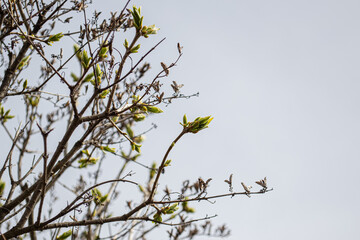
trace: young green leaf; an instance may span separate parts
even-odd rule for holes
[[[147,111],[151,112],[152,113],[162,113],[163,111],[161,109],[154,106],[147,106]]]
[[[27,79],[23,82],[23,90],[21,91],[24,91],[27,87],[28,82]]]
[[[84,82],[89,82],[93,79],[94,75],[94,73],[90,73],[86,75],[84,79]]]
[[[129,47],[129,43],[127,39],[126,38],[124,42],[124,46],[127,50]]]
[[[100,149],[106,152],[115,153],[116,149],[115,148],[111,148],[108,146],[101,146]]]
[[[6,185],[4,181],[0,180],[0,198],[3,194],[5,189],[5,185]]]
[[[76,44],[74,45],[73,46],[74,50],[74,54],[75,52],[76,54],[77,59],[81,62],[82,56],[82,52],[80,51],[80,47]]]
[[[131,53],[137,53],[140,48],[140,44],[137,45],[130,50]]]
[[[19,70],[20,70],[25,66],[27,65],[29,61],[30,55],[28,56],[23,58],[20,62],[17,68]]]
[[[84,68],[88,68],[90,64],[91,57],[89,57],[86,50],[85,49],[82,53],[81,59],[81,63]]]
[[[172,160],[166,160],[165,165],[164,163],[164,167],[170,166],[170,164]]]
[[[134,133],[130,126],[130,125],[127,124],[126,127],[126,131],[129,136],[131,139],[134,138]]]
[[[149,178],[152,179],[155,175],[157,171],[157,169],[156,162],[153,162],[152,166],[151,166]]]
[[[143,114],[134,114],[133,119],[137,122],[142,121],[147,117]]]
[[[46,41],[47,44],[51,46],[53,42],[55,42],[60,41],[60,40],[64,35],[61,33],[57,33],[59,34],[51,35],[50,36]]]
[[[63,240],[71,236],[72,234],[72,230],[67,230],[69,231],[65,232],[61,235],[56,237],[56,240]]]
[[[109,90],[105,90],[103,91],[99,94],[99,98],[102,99],[103,99],[108,95],[110,91]]]
[[[107,53],[108,51],[108,47],[102,47],[99,53],[99,55],[100,59],[104,59],[108,57]]]
[[[154,214],[153,217],[154,221],[158,222],[162,222],[162,219],[161,212],[158,212]]]
[[[85,149],[85,150],[80,151],[85,154],[85,155],[89,157],[90,155],[89,151],[87,150],[89,149]]]

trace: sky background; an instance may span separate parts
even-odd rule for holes
[[[360,1],[307,0],[299,1],[284,0],[228,1],[217,1],[207,0],[187,1],[158,0],[154,1],[135,1],[135,5],[141,5],[146,24],[155,24],[161,28],[157,36],[150,37],[155,41],[167,36],[166,41],[153,56],[153,61],[163,61],[169,63],[176,57],[176,43],[180,42],[184,47],[184,56],[167,81],[176,81],[184,84],[183,93],[191,94],[200,91],[200,97],[177,102],[165,109],[165,114],[152,119],[160,127],[149,134],[143,148],[144,156],[159,160],[168,145],[181,129],[178,123],[185,112],[189,119],[210,114],[215,116],[210,128],[194,136],[190,135],[181,140],[170,157],[173,161],[173,167],[168,171],[164,181],[177,187],[180,179],[213,178],[210,193],[219,193],[228,190],[223,180],[233,172],[236,190],[241,190],[240,181],[253,185],[254,181],[267,176],[269,185],[275,189],[266,195],[217,200],[216,204],[202,203],[197,205],[199,216],[207,214],[218,214],[216,223],[226,223],[232,230],[231,240],[240,239],[266,239],[270,240],[295,239],[358,239],[357,229],[360,222],[360,194],[358,190],[360,164],[359,160],[360,152],[359,70],[360,62]],[[109,2],[108,9],[114,9],[115,4]]]
[[[142,50],[149,48],[166,36],[166,40],[147,60],[153,64],[150,74],[161,70],[159,62],[171,63],[177,56],[176,43],[181,42],[184,54],[177,67],[172,69],[169,77],[163,80],[168,89],[172,80],[183,84],[182,93],[188,95],[199,92],[199,97],[176,101],[167,107],[163,107],[164,112],[138,124],[139,129],[147,129],[155,122],[159,128],[147,134],[147,140],[143,143],[141,161],[149,166],[154,161],[160,162],[168,146],[181,130],[180,122],[185,112],[190,121],[199,116],[213,115],[214,119],[209,128],[195,135],[189,134],[180,140],[171,154],[172,165],[161,179],[161,188],[166,184],[176,191],[184,179],[212,178],[209,194],[227,193],[228,188],[224,180],[234,173],[234,191],[243,191],[240,182],[255,186],[254,182],[267,176],[269,186],[275,191],[249,198],[243,196],[216,200],[216,205],[205,202],[189,205],[196,208],[198,217],[217,214],[216,224],[226,224],[233,231],[228,240],[247,239],[287,240],[320,239],[333,240],[342,239],[357,240],[360,220],[360,193],[357,188],[360,181],[360,112],[359,107],[360,93],[360,1],[306,0],[239,0],[235,1],[195,0],[165,0],[139,1],[130,3],[141,7],[145,25],[154,24],[161,29],[158,34],[142,40]],[[94,7],[103,12],[120,12],[125,1],[102,0],[94,2]],[[118,170],[111,166],[103,171],[110,177]],[[157,239],[165,239],[165,231]],[[137,175],[148,174],[138,170]],[[53,143],[57,143],[59,139],[54,138]],[[70,172],[68,178],[74,180]]]

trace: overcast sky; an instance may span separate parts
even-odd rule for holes
[[[345,239],[352,240],[359,239],[360,207],[360,194],[358,187],[360,180],[360,112],[359,108],[360,98],[360,0],[300,0],[222,0],[162,0],[142,1],[138,0],[131,3],[141,7],[145,25],[155,24],[160,29],[159,34],[142,41],[143,49],[149,48],[164,37],[168,38],[149,58],[154,72],[161,68],[159,62],[171,63],[177,56],[176,42],[184,46],[184,56],[165,82],[168,86],[173,80],[184,85],[181,92],[188,95],[199,92],[199,97],[178,101],[163,109],[164,113],[139,124],[139,128],[146,129],[154,122],[159,127],[148,134],[142,148],[143,156],[140,160],[149,166],[155,159],[159,163],[168,146],[181,130],[180,122],[185,112],[190,120],[200,116],[212,115],[214,119],[209,128],[195,135],[186,135],[176,146],[170,157],[174,161],[161,180],[162,186],[166,183],[176,191],[184,179],[213,178],[209,194],[226,193],[228,189],[224,181],[230,174],[234,174],[234,190],[242,192],[241,181],[251,186],[256,181],[266,176],[269,184],[275,190],[264,195],[221,199],[212,204],[205,202],[193,204],[199,216],[219,214],[214,221],[219,224],[225,223],[233,231],[230,240],[247,239],[286,240],[321,239],[332,240]],[[95,7],[104,12],[120,12],[125,1],[99,0],[94,2]],[[165,239],[165,229],[158,239]],[[110,177],[113,169],[106,169]]]
[[[135,5],[142,5],[145,24],[155,24],[161,28],[158,36],[150,37],[155,41],[167,36],[166,42],[155,53],[152,60],[170,62],[176,55],[176,43],[180,42],[184,47],[184,56],[167,81],[174,81],[185,84],[183,92],[189,94],[200,91],[200,97],[178,102],[166,108],[165,114],[156,118],[159,128],[148,136],[142,151],[150,158],[160,159],[167,146],[182,128],[178,123],[186,112],[189,118],[211,114],[215,118],[210,128],[196,135],[190,135],[181,140],[172,154],[173,166],[167,173],[166,179],[176,185],[182,178],[212,177],[212,193],[227,191],[224,181],[230,173],[234,173],[235,190],[241,190],[240,181],[250,184],[266,176],[274,191],[262,196],[244,197],[218,200],[216,204],[200,203],[199,214],[218,214],[217,223],[225,222],[232,230],[231,240],[242,239],[265,239],[269,240],[302,239],[358,239],[358,228],[360,221],[360,194],[358,190],[360,159],[360,114],[359,110],[360,74],[360,5],[360,1],[304,0],[300,1],[282,0],[223,1],[201,0],[191,1],[158,0],[154,1],[136,1]],[[116,4],[109,1],[107,7],[114,11]],[[186,171],[180,175],[181,168]]]

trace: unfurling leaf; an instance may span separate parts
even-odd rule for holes
[[[3,106],[2,107],[0,103],[0,121],[1,119],[2,123],[4,123],[9,119],[11,119],[15,117],[11,115],[9,115],[10,111],[10,109],[6,111],[5,110]]]
[[[115,153],[116,149],[115,148],[111,148],[108,146],[102,146],[99,148],[105,152]]]
[[[69,231],[65,232],[59,236],[56,237],[56,240],[63,240],[71,236],[72,234],[72,230],[67,230]]]
[[[100,67],[99,64],[96,64],[95,71],[97,83],[99,85],[101,84],[101,80],[102,78],[103,72],[102,72]],[[95,87],[95,81],[91,83],[94,85]]]
[[[124,46],[127,50],[129,47],[129,43],[127,39],[126,38],[124,42]]]
[[[80,151],[86,155],[86,156],[90,156],[90,154],[88,150],[89,149],[85,149],[85,150]]]
[[[143,17],[141,15],[141,7],[137,8],[135,7],[137,6],[133,6],[133,10],[130,10],[131,14],[132,14],[133,18],[134,25],[137,30],[140,30],[142,27]]]
[[[29,104],[33,107],[34,107],[38,106],[40,98],[41,97],[37,95],[35,96],[27,96],[27,100]]]
[[[183,124],[184,126],[188,123],[187,120],[186,114],[184,114],[183,119]]]
[[[74,53],[76,53],[77,60],[78,59],[81,63],[82,53],[80,50],[80,48],[76,43],[73,47],[74,49]]]
[[[6,185],[4,181],[0,180],[0,198],[3,194],[5,189],[5,185]]]
[[[79,168],[84,168],[88,166],[89,165],[95,165],[99,159],[100,158],[88,157],[86,158],[81,158],[79,161],[78,159],[78,163],[80,163]]]
[[[46,41],[47,44],[51,46],[52,43],[55,42],[60,41],[60,40],[64,35],[61,33],[57,33],[59,34],[51,35],[50,36]]]
[[[103,91],[99,94],[99,98],[102,99],[103,99],[108,95],[110,91],[109,90],[105,90]]]
[[[156,162],[154,162],[151,167],[150,172],[149,179],[152,179],[155,175],[157,171]]]
[[[195,211],[195,209],[194,208],[190,208],[188,205],[188,202],[186,201],[184,202],[182,202],[182,210],[188,213],[194,213]]]
[[[179,209],[178,207],[178,203],[174,203],[174,204],[168,207],[166,207],[162,208],[161,212],[165,214],[171,214],[178,210]]]
[[[196,133],[208,127],[208,126],[213,119],[211,116],[206,116],[208,117],[200,117],[196,118],[193,122],[190,122],[185,125],[186,124],[181,124],[183,125],[186,132]]]
[[[108,57],[107,53],[108,51],[108,47],[102,47],[99,53],[99,57],[100,59],[104,59]]]
[[[130,126],[131,125],[126,125],[126,131],[130,138],[132,139],[134,137],[134,133]]]
[[[107,194],[103,196],[99,189],[95,188],[94,187],[91,191],[92,197],[93,195],[93,200],[96,205],[98,205],[106,201],[106,200],[108,196]]]
[[[133,119],[137,122],[142,121],[147,117],[143,114],[134,114]]]
[[[166,160],[165,165],[164,163],[164,167],[170,166],[170,164],[172,160]]]
[[[90,73],[86,75],[84,79],[84,82],[89,82],[93,79],[94,75],[94,73]]]
[[[86,50],[85,49],[82,53],[81,59],[81,63],[84,68],[88,68],[90,64],[91,57],[89,57]]]
[[[163,111],[159,108],[152,106],[147,106],[147,111],[153,113],[162,113]]]
[[[143,26],[141,30],[141,34],[146,38],[148,38],[148,35],[155,34],[157,34],[157,31],[161,29],[155,27],[155,25],[151,25],[149,26]]]
[[[140,44],[137,45],[130,50],[131,53],[137,53],[140,48]]]
[[[20,70],[25,66],[27,65],[29,61],[30,55],[28,56],[23,58],[20,62],[17,68],[19,70]]]
[[[142,145],[137,144],[133,142],[131,142],[131,145],[133,152],[134,150],[139,153],[141,152],[141,149],[140,149]]]
[[[73,79],[74,82],[77,82],[79,79],[76,75],[75,73],[72,73],[70,74]]]
[[[137,136],[133,138],[133,141],[137,143],[140,143],[144,141],[146,137],[143,135],[139,135],[141,136]]]
[[[161,212],[158,212],[153,215],[153,220],[154,218],[155,223],[158,222],[162,222],[162,219]]]
[[[23,82],[23,90],[21,91],[24,91],[27,87],[28,82],[27,79]]]
[[[138,187],[139,185],[139,190],[143,193],[145,193],[145,191],[142,185],[139,184]]]

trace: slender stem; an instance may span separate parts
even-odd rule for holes
[[[163,169],[164,169],[167,158],[172,149],[180,138],[186,133],[185,127],[183,130],[172,143],[169,147],[164,156],[160,166],[159,166],[155,180],[153,184],[152,189],[150,195],[148,199],[149,202],[152,202],[154,197],[158,182]]]

